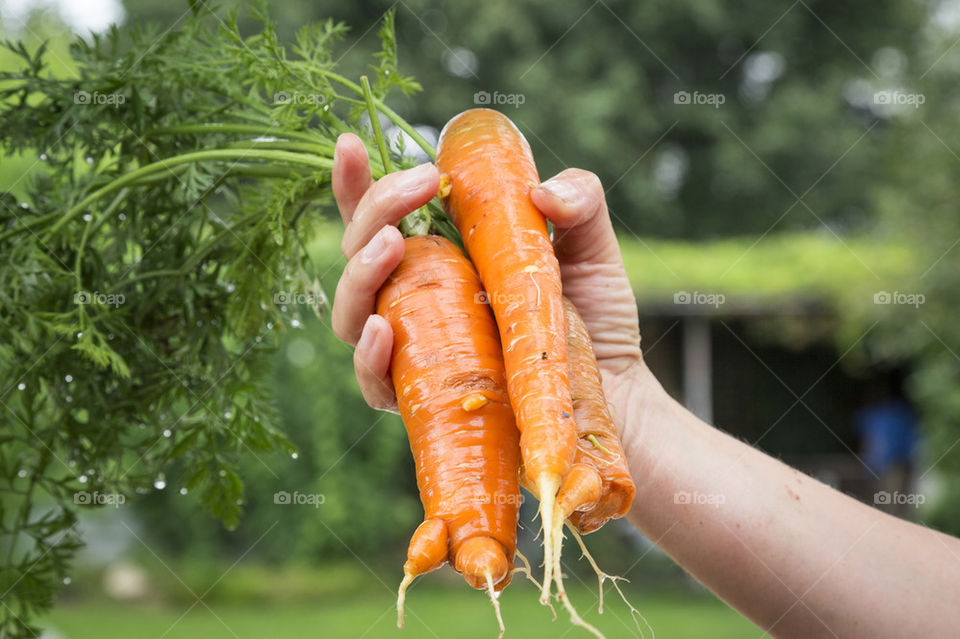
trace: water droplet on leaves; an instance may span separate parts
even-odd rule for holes
[[[231,419],[232,417],[232,412],[228,411],[227,410],[224,414],[224,418],[227,419]]]
[[[46,153],[42,153],[39,155],[39,159],[42,161],[46,161],[48,160],[48,156]]]
[[[297,319],[292,319],[291,324],[294,328],[298,328],[302,327],[302,323]]]
[[[123,213],[119,213],[118,216],[118,220],[122,221],[126,219],[126,215]]]
[[[83,334],[82,332],[78,332],[76,335],[77,339],[78,339],[82,338]]]
[[[218,473],[219,476],[222,477],[226,477],[227,474],[225,470],[221,469]]]
[[[94,162],[94,158],[91,156],[87,156],[85,159],[86,163],[91,164],[95,163]]]
[[[235,285],[232,283],[228,283],[226,286],[226,292],[231,293],[235,291]]]
[[[268,322],[266,326],[268,330],[272,330],[274,328],[274,324],[272,322]]]
[[[67,383],[71,383],[73,380],[73,376],[69,374],[66,374],[64,378]]]
[[[90,214],[84,214],[82,217],[83,221],[88,222],[90,222],[92,219],[92,215]]]
[[[21,469],[17,471],[17,476],[21,478],[27,477],[28,473],[25,469]]]
[[[173,432],[169,429],[165,429],[162,434],[163,434],[163,437],[167,438],[171,437],[172,433]]]
[[[185,487],[183,487],[179,489],[179,493],[180,495],[184,495],[188,494],[188,489]]]
[[[87,483],[88,479],[87,476],[83,475],[80,475],[77,479],[78,482],[83,483]]]
[[[26,384],[22,382],[17,385],[18,390],[22,391],[26,389]]]
[[[154,481],[153,485],[155,489],[160,490],[165,489],[166,485],[165,479],[162,475]]]

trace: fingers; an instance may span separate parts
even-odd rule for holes
[[[392,330],[388,322],[381,316],[375,314],[369,316],[364,326],[354,354],[354,366],[358,382],[365,401],[374,409],[397,411],[396,397],[389,373],[389,366],[392,352],[393,340]]]
[[[345,342],[355,345],[360,338],[362,328],[370,315],[375,312],[376,296],[378,291],[402,259],[404,252],[404,244],[402,236],[398,229],[392,226],[384,226],[368,243],[365,247],[350,259],[337,285],[332,313],[332,327],[336,335]]]
[[[341,245],[343,253],[350,259],[383,225],[396,225],[404,216],[430,201],[436,194],[439,187],[439,173],[434,165],[427,163],[411,169],[390,174],[375,182],[362,197],[355,209],[353,216],[344,233]]]
[[[598,177],[593,173],[579,169],[567,169],[530,191],[533,204],[555,225],[554,236],[555,251],[560,263],[622,263],[620,253],[606,204],[604,191]]]
[[[334,163],[332,173],[332,185],[333,193],[343,220],[345,224],[349,224],[353,218],[357,205],[366,191],[370,188],[372,181],[368,155],[365,146],[358,136],[348,133],[340,136],[337,141],[334,152]]]

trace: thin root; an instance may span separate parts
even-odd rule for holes
[[[542,584],[533,576],[530,562],[518,549],[515,552],[516,557],[523,563],[523,567],[515,567],[514,570],[522,574],[537,587],[538,590],[542,590]],[[551,602],[548,601],[547,605],[549,606],[553,615],[553,621],[555,621],[557,617],[556,612]]]
[[[404,624],[404,610],[406,591],[408,587],[415,578],[415,576],[406,572],[398,590],[397,607],[397,628],[403,628]]]
[[[580,534],[571,522],[567,521],[566,524],[580,548],[583,556],[589,563],[597,575],[599,588],[599,613],[603,614],[603,585],[605,580],[610,580],[620,597],[630,610],[641,637],[645,636],[640,624],[640,620],[650,630],[652,639],[655,639],[655,631],[643,614],[629,602],[617,582],[621,580],[627,582],[629,581],[623,577],[608,574],[601,570],[588,550]]]
[[[604,635],[595,627],[581,618],[566,593],[563,584],[562,567],[560,564],[560,558],[562,554],[562,542],[563,538],[562,529],[563,524],[560,513],[556,513],[558,520],[557,530],[553,536],[555,547],[552,553],[555,558],[555,564],[553,572],[554,578],[557,588],[557,596],[569,614],[570,620],[573,625],[582,627],[599,639],[605,639]]]
[[[502,617],[498,597],[498,595],[495,590],[491,574],[488,573],[485,575],[487,584],[487,591],[494,608],[499,628],[499,632],[498,639],[502,639],[505,632],[505,626]]]
[[[555,564],[560,560],[553,557],[554,543],[553,539],[554,533],[554,515],[556,500],[556,494],[559,488],[559,479],[554,480],[548,480],[539,486],[540,506],[539,510],[541,517],[543,535],[544,561],[544,577],[541,590],[540,603],[548,606],[551,594],[552,577]]]

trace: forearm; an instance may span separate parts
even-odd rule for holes
[[[844,495],[704,423],[673,401],[645,368],[640,366],[633,381],[620,387],[616,405],[626,406],[624,447],[638,489],[630,521],[707,587],[773,635],[782,637],[945,636],[960,624],[960,541],[882,513]]]

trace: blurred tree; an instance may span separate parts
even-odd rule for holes
[[[922,3],[856,0],[839,5],[824,0],[783,4],[738,0],[668,0],[559,3],[537,0],[522,3],[408,0],[398,5],[398,34],[402,67],[421,82],[425,92],[400,104],[407,120],[439,127],[452,115],[474,105],[475,92],[488,92],[493,100],[517,94],[522,105],[497,104],[515,120],[531,142],[544,178],[570,165],[590,169],[602,177],[619,225],[639,234],[701,238],[830,225],[838,234],[869,229],[874,218],[867,194],[884,180],[873,159],[887,134],[871,106],[874,91],[898,86],[920,41],[926,13]],[[280,31],[289,35],[307,19],[332,18],[348,23],[359,50],[376,47],[375,23],[394,2],[365,0],[358,2],[286,2],[276,8]],[[159,0],[127,0],[130,21],[175,21],[181,9]],[[691,95],[691,104],[676,104],[674,95],[682,91]],[[698,98],[723,104],[693,104]]]

